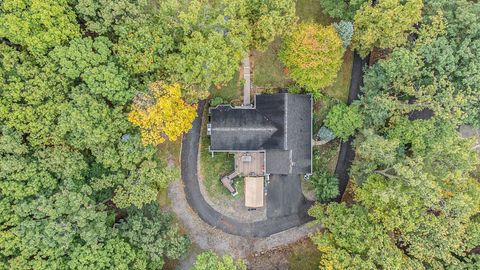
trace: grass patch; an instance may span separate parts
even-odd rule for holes
[[[167,188],[164,188],[159,191],[157,195],[157,202],[162,209],[166,209],[170,207],[171,203],[171,202],[168,196],[168,192]]]
[[[351,76],[353,61],[353,53],[351,50],[347,50],[344,55],[343,59],[343,63],[338,73],[334,84],[327,88],[322,91],[329,96],[343,102],[347,102],[348,98]]]
[[[253,53],[254,62],[253,83],[255,86],[269,88],[282,88],[286,87],[292,83],[291,79],[286,76],[283,71],[284,66],[283,65],[278,57],[278,55],[281,45],[281,38],[276,38],[268,47],[265,52],[255,51]]]
[[[202,129],[200,141],[201,142],[200,149],[200,164],[201,168],[200,170],[203,177],[204,184],[209,196],[212,198],[218,199],[222,201],[233,198],[228,191],[222,184],[220,180],[221,177],[233,171],[234,167],[234,155],[230,153],[215,153],[213,157],[209,151],[210,140],[206,133],[206,120],[202,125]],[[239,194],[234,198],[236,199],[241,198],[244,191],[244,186],[241,178],[237,177],[234,181],[234,184]],[[207,120],[207,117],[203,118]]]
[[[210,88],[210,92],[212,97],[221,97],[224,101],[229,102],[235,101],[241,99],[242,98],[241,79],[239,78],[240,74],[238,70],[237,71],[234,76],[228,83],[223,86],[217,89],[214,85]]]
[[[157,155],[159,159],[162,166],[164,167],[169,165],[178,168],[180,168],[180,155],[182,138],[180,137],[175,141],[171,141],[167,140],[163,143],[157,146]]]
[[[330,171],[328,172],[334,173],[337,160],[338,159],[339,139],[335,139],[329,143],[315,147],[313,151],[313,161],[312,159],[313,172],[326,171]]]
[[[317,248],[309,238],[291,245],[291,253],[289,257],[289,269],[295,269],[310,270],[319,269],[320,253]]]
[[[296,14],[299,18],[301,22],[306,21],[313,21],[320,24],[325,25],[331,24],[333,22],[333,18],[330,17],[322,12],[322,8],[320,4],[320,0],[296,0]]]

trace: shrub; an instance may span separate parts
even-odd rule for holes
[[[222,257],[220,257],[211,251],[206,251],[208,252],[204,252],[197,256],[196,261],[191,269],[194,270],[208,270],[213,269],[236,270],[247,270],[245,263],[241,260],[235,261],[232,257],[227,255]]]
[[[348,106],[343,103],[341,103],[334,106],[330,111],[327,116],[325,120],[325,125],[329,128],[340,138],[345,141],[349,137],[354,134],[357,129],[363,126],[363,116],[359,112],[357,106]]]
[[[343,44],[343,47],[346,48],[351,44],[351,42],[353,35],[354,30],[353,25],[351,22],[345,21],[341,21],[337,23],[333,23],[334,27],[341,39]]]
[[[316,195],[318,201],[325,202],[338,196],[339,194],[339,188],[338,190],[339,181],[337,177],[327,171],[321,171],[319,172],[314,172],[310,179],[311,182],[314,187]]]
[[[210,100],[210,105],[211,107],[215,107],[219,105],[224,103],[224,101],[222,97],[216,97]]]

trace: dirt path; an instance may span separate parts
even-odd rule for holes
[[[194,261],[195,255],[200,253],[203,250],[212,250],[221,255],[230,255],[236,258],[245,258],[256,253],[260,253],[292,243],[296,242],[301,239],[307,237],[320,229],[320,225],[305,224],[299,227],[292,228],[270,236],[265,238],[242,237],[226,233],[219,229],[204,222],[188,204],[185,196],[183,181],[177,180],[169,185],[168,191],[168,195],[171,200],[171,208],[175,213],[179,221],[193,243],[195,247],[195,251],[188,258],[182,259],[180,265],[177,266],[181,269],[190,269]]]

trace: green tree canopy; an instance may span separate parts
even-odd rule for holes
[[[342,41],[333,26],[323,27],[313,23],[302,23],[289,36],[285,38],[280,55],[280,58],[287,68],[290,76],[301,86],[312,92],[317,92],[321,88],[327,87],[333,83],[342,64],[342,60],[344,49],[342,46]]]
[[[361,7],[363,3],[371,1],[361,0],[344,0],[340,1],[336,0],[320,0],[320,3],[323,9],[322,11],[334,18],[345,20],[352,21],[357,10]]]
[[[347,140],[350,136],[354,134],[357,129],[363,126],[363,116],[359,112],[357,106],[348,106],[343,103],[341,103],[334,106],[329,112],[325,120],[325,125],[333,131],[335,135],[343,140]]]
[[[80,29],[76,21],[76,17],[67,0],[4,0],[0,5],[0,25],[3,25],[0,29],[0,37],[8,40],[25,48],[32,53],[36,55],[40,55],[46,53],[48,49],[64,43],[70,39],[80,35]]]
[[[230,256],[226,256],[220,257],[211,251],[207,251],[198,255],[194,264],[191,270],[207,270],[211,269],[228,270],[247,270],[246,266],[244,262],[240,260],[236,261]]]
[[[380,0],[373,7],[369,1],[365,2],[357,12],[354,18],[354,27],[355,31],[353,39],[353,47],[357,49],[363,58],[374,48],[392,48],[406,43],[408,33],[414,30],[414,24],[420,21],[423,4],[422,0],[409,0],[405,1],[395,0]]]
[[[336,268],[371,269],[381,268],[392,269],[477,269],[479,264],[478,246],[480,202],[478,197],[480,186],[479,180],[473,178],[478,167],[478,155],[471,147],[477,142],[461,138],[458,132],[459,124],[476,123],[478,94],[471,86],[476,85],[477,70],[471,65],[477,61],[475,45],[472,38],[478,35],[478,16],[470,16],[480,7],[477,3],[469,1],[425,1],[425,14],[417,28],[418,35],[399,48],[395,48],[385,60],[380,60],[366,71],[362,96],[356,104],[365,121],[360,133],[355,139],[355,159],[350,171],[351,185],[354,189],[352,206],[332,205],[312,208],[311,212],[326,228],[326,233],[315,235],[314,239],[322,253],[321,266]],[[359,227],[348,222],[352,219],[363,222]],[[383,254],[377,255],[374,250],[382,248]],[[382,246],[384,242],[378,239],[388,239],[388,246]],[[362,241],[354,241],[360,235]],[[382,262],[376,261],[381,256]]]
[[[261,50],[265,50],[267,48],[268,44],[272,42],[276,36],[287,34],[296,21],[295,10],[295,1],[291,0],[246,0],[246,3],[248,11],[248,17],[252,30],[252,46]]]

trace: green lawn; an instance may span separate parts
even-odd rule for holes
[[[168,166],[169,164],[180,170],[180,157],[181,143],[182,139],[180,138],[176,141],[172,142],[168,140],[161,144],[157,148],[157,155],[160,161],[161,166],[164,167]],[[160,190],[157,196],[157,201],[160,206],[164,209],[168,208],[170,205],[170,200],[168,197],[168,193],[166,188]]]
[[[343,62],[342,66],[337,74],[337,77],[333,85],[321,91],[329,96],[341,101],[347,102],[348,97],[351,74],[353,62],[353,53],[351,50],[347,50],[344,55]]]
[[[323,25],[327,25],[333,22],[332,18],[322,12],[322,8],[320,5],[320,0],[296,0],[296,15],[299,17],[300,21],[313,21],[319,23]]]
[[[293,84],[292,80],[284,73],[283,68],[285,68],[277,56],[281,46],[281,39],[277,38],[274,42],[272,42],[265,52],[253,51],[254,60],[253,81],[254,86],[269,88],[285,88]],[[322,92],[335,99],[345,102],[347,101],[353,60],[353,51],[347,50],[344,56],[343,63],[332,86],[323,89]],[[314,21],[323,25],[327,25],[333,22],[332,18],[322,13],[319,0],[298,0],[296,4],[296,11],[301,21]]]
[[[242,100],[242,96],[241,81],[239,77],[239,71],[237,71],[232,79],[232,80],[225,85],[219,88],[217,88],[214,86],[211,87],[210,92],[212,97],[221,97],[226,103]]]
[[[323,145],[315,146],[313,152],[313,158],[312,162],[314,172],[323,171],[328,171],[334,174],[336,163],[338,158],[339,140],[335,138],[335,140]]]
[[[203,177],[205,186],[208,193],[211,198],[215,198],[224,201],[232,198],[231,194],[228,191],[222,184],[220,180],[221,177],[233,171],[234,167],[234,155],[230,153],[215,153],[213,157],[209,151],[210,140],[206,133],[206,121],[202,127],[200,151],[200,165],[201,167],[200,172]],[[237,199],[242,197],[244,186],[241,178],[237,177],[234,181],[237,190],[239,194],[234,197]]]
[[[167,166],[169,163],[174,165],[175,167],[179,168],[180,164],[180,156],[181,144],[182,138],[181,137],[174,141],[169,141],[167,140],[163,143],[157,146],[157,155],[160,160],[160,162],[163,166]]]
[[[319,269],[320,253],[317,248],[309,238],[299,242],[291,246],[291,252],[289,258],[289,269],[313,270]]]
[[[284,66],[283,65],[278,57],[278,53],[280,49],[282,39],[278,38],[270,44],[265,52],[255,51],[253,53],[254,62],[253,83],[254,85],[259,87],[274,88],[282,88],[286,87],[293,82],[284,74],[283,70]]]

